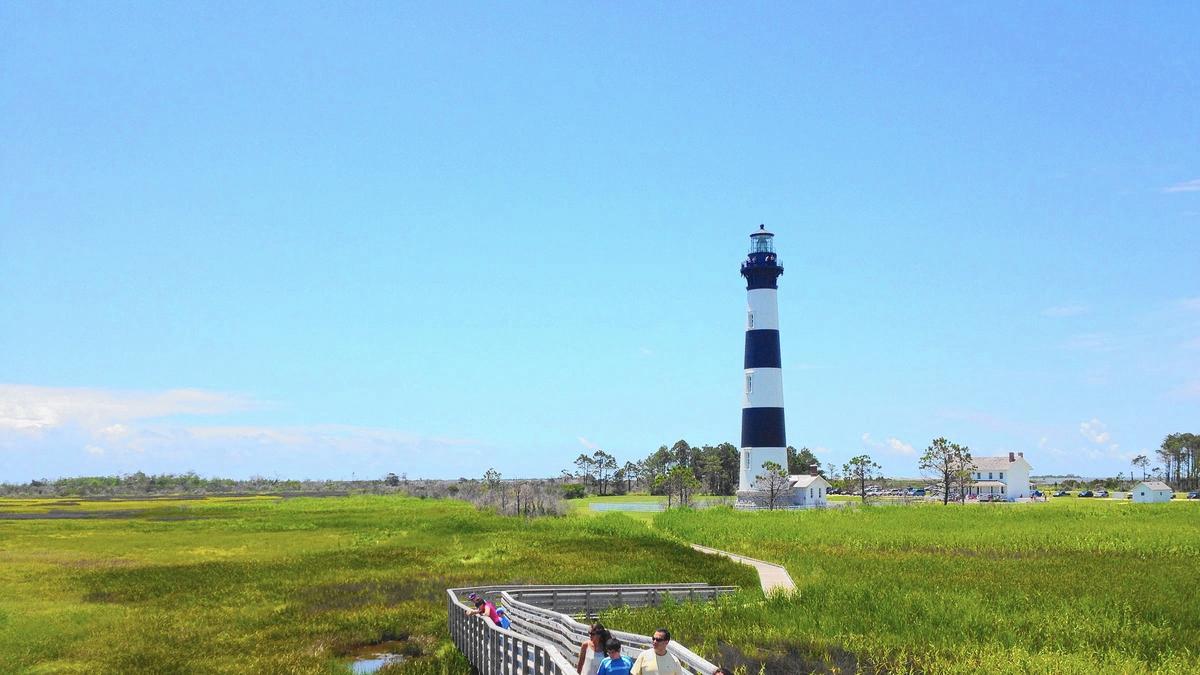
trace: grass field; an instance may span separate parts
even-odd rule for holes
[[[1196,585],[1200,567],[1200,504],[1186,503],[1150,505],[1065,500],[1043,504],[855,508],[793,513],[739,513],[728,509],[657,514],[655,525],[684,539],[785,564],[800,588],[797,598],[775,598],[765,604],[724,608],[718,619],[687,611],[641,612],[615,618],[644,630],[665,622],[716,647],[718,639],[741,645],[760,644],[759,656],[776,663],[841,664],[844,668],[877,667],[892,672],[1200,672],[1200,607]]]
[[[585,583],[629,583],[670,580],[754,585],[753,573],[737,565],[693,552],[621,515],[527,521],[481,513],[465,503],[389,497],[279,499],[266,498],[57,504],[36,500],[0,500],[0,512],[23,513],[77,509],[91,512],[122,511],[119,518],[0,520],[0,673],[345,673],[344,655],[361,645],[398,639],[413,658],[399,667],[406,673],[467,673],[469,668],[447,640],[444,588],[491,582]]]
[[[613,626],[644,633],[668,624],[682,642],[713,660],[772,673],[867,670],[881,672],[1197,672],[1200,668],[1200,615],[1195,588],[1200,567],[1200,504],[1137,505],[1069,499],[1043,504],[858,508],[745,514],[725,508],[655,514],[589,514],[531,521],[493,516],[460,502],[365,496],[303,499],[241,498],[66,503],[74,500],[0,500],[0,513],[89,512],[95,519],[0,520],[0,673],[200,673],[249,672],[345,673],[345,655],[362,645],[395,639],[412,659],[391,669],[403,673],[468,673],[467,666],[447,640],[443,588],[497,582],[571,583],[689,581],[738,584],[748,589],[714,604],[614,611],[604,619]],[[688,550],[685,539],[783,563],[801,588],[796,596],[763,599],[750,569]]]

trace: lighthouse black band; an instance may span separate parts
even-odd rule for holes
[[[775,329],[757,329],[746,332],[744,363],[744,368],[781,368],[780,341],[779,331]]]
[[[783,267],[775,264],[757,264],[749,261],[742,264],[741,273],[747,280],[747,290],[764,289],[777,289],[777,279],[783,272]]]
[[[761,407],[757,408],[743,408],[742,415],[742,426],[741,447],[745,448],[750,447],[775,448],[786,447],[784,416],[784,409],[780,407]]]

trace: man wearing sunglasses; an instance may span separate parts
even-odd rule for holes
[[[642,652],[635,662],[631,671],[631,675],[686,675],[675,657],[669,654],[667,650],[670,640],[670,632],[663,627],[655,631],[653,638],[653,647]]]

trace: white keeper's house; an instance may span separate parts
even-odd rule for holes
[[[792,488],[792,505],[803,507],[822,507],[827,506],[827,495],[831,485],[822,477],[818,475],[789,475],[789,482]]]
[[[1170,486],[1163,482],[1159,481],[1141,481],[1132,488],[1132,501],[1136,503],[1142,503],[1165,502],[1170,501],[1173,492]]]
[[[1029,478],[1032,466],[1023,458],[1023,452],[1010,452],[1005,456],[972,457],[971,476],[973,482],[968,485],[968,495],[998,494],[1010,500],[1029,498],[1031,491]]]

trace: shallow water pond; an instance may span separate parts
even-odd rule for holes
[[[399,652],[404,643],[400,641],[393,641],[366,646],[349,655],[352,660],[350,664],[352,672],[356,675],[374,673],[387,665],[402,662],[406,657]]]

